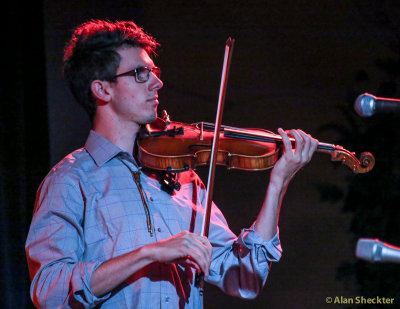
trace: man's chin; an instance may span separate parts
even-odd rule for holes
[[[157,117],[157,113],[155,111],[155,113],[151,115],[148,118],[143,121],[142,121],[141,125],[145,125],[151,123],[155,121]]]

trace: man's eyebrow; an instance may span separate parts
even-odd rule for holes
[[[143,63],[145,62],[138,64],[135,66],[133,67],[137,68],[142,67],[147,67],[152,68],[156,66],[154,63]]]

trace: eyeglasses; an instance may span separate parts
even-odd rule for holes
[[[124,76],[134,76],[137,83],[143,83],[149,80],[150,74],[151,71],[157,78],[160,78],[161,73],[161,69],[158,67],[154,67],[150,69],[149,67],[139,67],[132,70],[113,76],[116,78]]]

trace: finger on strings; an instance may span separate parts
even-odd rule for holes
[[[303,137],[299,134],[297,130],[291,130],[290,133],[295,139],[295,154],[301,154],[303,150],[304,146],[304,142]]]
[[[300,130],[300,131],[308,137],[309,137],[310,143],[310,145],[308,151],[308,156],[310,160],[313,154],[316,150],[318,146],[319,142],[318,140],[314,138],[309,134],[305,133],[304,131]]]
[[[285,151],[292,151],[292,145],[288,135],[282,128],[278,128],[278,132],[282,138],[282,142],[284,146]]]
[[[311,136],[300,129],[296,131],[301,135],[304,142],[304,144],[302,152],[305,157],[305,159],[309,160],[310,157],[309,154],[311,146]]]

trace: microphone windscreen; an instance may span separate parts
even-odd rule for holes
[[[377,243],[380,242],[376,239],[371,239],[361,238],[357,241],[356,252],[356,257],[370,262],[374,262],[375,260],[375,254]]]
[[[375,98],[374,96],[367,93],[366,93],[359,95],[356,100],[354,106],[354,108],[357,114],[362,117],[369,117],[373,115],[375,110]]]

